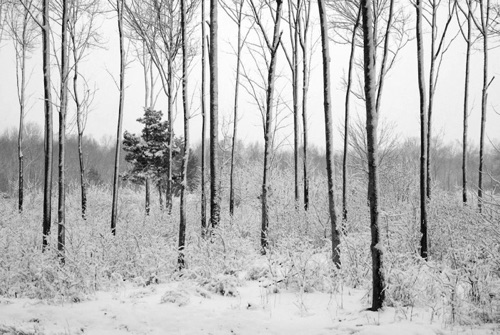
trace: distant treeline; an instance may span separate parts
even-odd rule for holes
[[[401,141],[394,135],[381,143],[380,160],[380,173],[382,185],[387,187],[397,182],[399,174],[402,178],[401,183],[417,182],[420,147],[418,139],[412,138]],[[431,153],[433,159],[432,170],[432,187],[439,187],[447,191],[458,191],[461,187],[462,165],[462,155],[460,143],[445,143],[440,140],[435,140]],[[84,136],[83,149],[86,168],[86,179],[89,185],[111,186],[114,161],[114,141],[104,140],[99,141],[90,136]],[[25,165],[25,188],[31,191],[43,188],[43,155],[44,151],[43,130],[38,124],[30,123],[25,126],[25,132],[22,149]],[[0,134],[0,193],[13,196],[17,193],[18,162],[17,155],[17,129],[10,129]],[[350,143],[349,171],[351,171],[350,178],[366,182],[366,155],[363,136],[355,133]],[[485,190],[497,193],[496,185],[500,179],[500,152],[491,146],[485,156],[487,176],[484,181]],[[263,158],[262,144],[257,143],[244,144],[240,141],[237,145],[237,153],[236,166],[255,165],[257,169]],[[79,185],[79,168],[76,135],[67,137],[66,170],[68,186]],[[310,145],[308,152],[308,163],[313,175],[322,175],[326,169],[324,150]],[[280,170],[293,169],[293,151],[282,148],[274,153],[273,168]],[[468,178],[472,192],[477,184],[479,160],[477,148],[470,148],[469,153]],[[219,154],[223,187],[226,182],[224,176],[229,168],[230,150],[230,138],[220,141]],[[340,178],[342,153],[338,150],[335,158],[337,178]],[[125,160],[126,152],[121,154],[120,173],[124,173],[131,167]],[[201,157],[201,145],[196,145],[192,150],[198,165]],[[54,137],[54,157],[58,156],[56,135]],[[53,184],[57,182],[57,169],[54,169]],[[193,177],[199,180],[199,168],[197,171],[198,175]],[[408,179],[412,174],[415,179]],[[208,149],[205,155],[208,157]]]

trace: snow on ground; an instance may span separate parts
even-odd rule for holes
[[[344,288],[343,294],[303,293],[283,290],[278,293],[272,293],[270,288],[264,288],[258,281],[248,281],[238,289],[238,295],[234,297],[216,295],[187,282],[178,282],[140,287],[128,283],[111,292],[100,292],[85,301],[75,303],[53,304],[37,300],[0,298],[0,334],[208,334],[318,334],[397,335],[401,334],[416,335],[439,334],[500,334],[500,325],[487,325],[470,327],[452,326],[436,320],[431,324],[431,314],[422,309],[406,310],[406,314],[393,308],[387,308],[381,312],[366,311],[367,299],[365,291]]]

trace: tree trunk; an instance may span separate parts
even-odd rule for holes
[[[463,141],[462,164],[462,195],[463,203],[467,204],[468,199],[467,198],[467,143],[468,121],[468,112],[469,85],[470,63],[470,59],[472,35],[472,16],[470,1],[467,1],[468,10],[467,17],[467,41],[466,39],[467,46],[466,55],[465,74],[464,97],[463,125]]]
[[[116,0],[117,9],[117,19],[119,36],[120,54],[120,69],[119,92],[119,102],[118,115],[117,132],[115,152],[115,161],[114,168],[113,189],[112,211],[111,224],[111,231],[113,235],[116,235],[116,227],[118,212],[118,202],[119,180],[119,169],[121,145],[123,114],[124,98],[125,88],[124,84],[125,74],[125,56],[123,30],[123,7],[124,3],[123,0]]]
[[[84,220],[86,220],[87,194],[86,182],[85,177],[85,168],[83,152],[83,134],[84,130],[83,119],[81,104],[78,93],[78,78],[79,74],[78,63],[78,58],[76,52],[76,42],[74,32],[71,36],[73,47],[74,72],[73,81],[73,94],[76,107],[76,115],[78,139],[78,151],[80,174],[80,180],[81,188],[80,186],[81,200],[81,215]]]
[[[206,147],[205,149],[206,141],[206,107],[205,103],[206,81],[206,77],[205,70],[206,72],[205,45],[206,41],[205,22],[205,0],[201,0],[201,8],[202,16],[201,20],[202,32],[202,68],[201,73],[202,77],[201,90],[201,105],[202,120],[201,159],[201,231],[202,237],[205,237],[207,228],[206,217],[206,207],[205,178],[205,155]]]
[[[187,176],[187,170],[189,155],[189,121],[190,115],[188,105],[188,71],[187,67],[188,63],[188,59],[187,50],[188,50],[186,34],[186,15],[185,0],[180,0],[181,4],[181,24],[182,46],[182,93],[184,116],[184,153],[182,161],[181,180],[180,211],[179,241],[178,248],[179,252],[178,259],[178,263],[180,270],[185,267],[184,253],[186,229],[186,198]]]
[[[431,197],[431,154],[430,150],[432,139],[432,117],[434,97],[435,86],[435,82],[434,78],[435,74],[435,46],[437,23],[436,24],[437,9],[437,5],[435,0],[431,0],[431,5],[432,9],[431,10],[432,17],[431,26],[431,54],[430,63],[429,86],[429,93],[428,112],[427,119],[428,123],[427,132],[427,141],[426,146],[427,155],[426,168],[426,195],[429,200]]]
[[[164,210],[163,209],[163,199],[162,194],[163,190],[162,189],[161,182],[159,181],[157,186],[159,195],[159,203],[160,211]]]
[[[51,91],[50,68],[50,53],[51,49],[50,44],[50,31],[49,0],[43,0],[43,16],[42,40],[43,50],[43,64],[44,86],[44,111],[45,117],[44,170],[44,189],[43,212],[43,251],[48,243],[48,235],[50,234],[51,226],[51,206],[52,184],[53,145],[53,121]]]
[[[150,214],[150,178],[146,177],[145,182],[145,212],[148,217]]]
[[[173,155],[172,151],[173,135],[173,117],[174,99],[172,95],[173,93],[173,65],[171,60],[169,58],[168,62],[167,85],[168,113],[168,132],[169,132],[167,145],[169,149],[168,150],[167,170],[166,172],[167,176],[166,187],[165,206],[168,213],[170,216],[172,209],[172,166]]]
[[[234,212],[234,170],[236,149],[238,116],[238,102],[240,79],[240,73],[241,51],[243,46],[241,40],[241,34],[242,12],[244,1],[240,1],[240,6],[238,12],[238,19],[237,23],[238,25],[237,48],[237,56],[236,79],[235,88],[234,107],[234,111],[233,132],[232,141],[230,173],[230,196],[229,207],[230,215],[233,216]]]
[[[347,207],[347,166],[348,144],[349,129],[350,109],[350,96],[352,80],[352,73],[354,64],[355,46],[356,32],[359,26],[360,18],[361,8],[359,8],[355,24],[353,28],[349,61],[347,83],[345,101],[345,112],[344,135],[344,150],[343,154],[342,175],[343,186],[342,195],[342,214],[344,225],[347,220],[347,216],[348,212]]]
[[[298,60],[299,56],[298,51],[299,35],[298,24],[300,12],[300,0],[297,0],[296,17],[295,15],[294,30],[292,47],[293,57],[292,55],[293,65],[292,78],[293,82],[292,87],[293,107],[294,123],[294,194],[296,207],[298,208],[300,197],[299,172],[299,157],[300,135],[299,129],[300,125],[299,108],[299,69],[299,64]],[[293,20],[292,18],[288,24],[292,25]]]
[[[427,125],[426,100],[424,66],[424,58],[422,24],[422,0],[417,0],[416,12],[417,10],[416,19],[417,56],[418,66],[418,83],[420,98],[420,132],[421,144],[420,167],[420,230],[421,234],[420,249],[420,256],[426,260],[428,259],[427,208],[427,176]]]
[[[59,162],[58,201],[58,250],[60,259],[63,264],[65,261],[64,255],[65,241],[65,186],[66,181],[65,176],[65,154],[66,146],[65,142],[66,138],[66,120],[68,101],[68,89],[69,69],[68,65],[69,61],[68,52],[68,36],[67,32],[68,14],[68,0],[62,0],[62,7],[61,42],[61,81],[60,98],[59,121]]]
[[[210,218],[211,226],[214,228],[220,223],[220,191],[219,178],[217,174],[219,168],[217,147],[218,145],[218,48],[217,33],[218,29],[217,12],[217,0],[210,0],[210,46],[209,59],[210,81],[210,197],[211,207]]]
[[[375,58],[375,46],[373,42],[372,23],[372,9],[370,0],[362,0],[361,4],[362,8],[364,51],[364,71],[366,114],[367,148],[368,170],[369,177],[368,186],[368,192],[370,208],[371,246],[370,246],[372,258],[372,305],[371,309],[374,311],[381,309],[385,300],[385,280],[383,262],[383,250],[382,243],[380,239],[379,222],[378,196],[378,144],[377,137],[378,115],[376,108],[376,77],[374,60]]]
[[[340,236],[337,224],[337,216],[335,206],[334,171],[333,133],[332,125],[330,81],[330,68],[329,41],[326,14],[324,0],[318,0],[318,5],[320,20],[322,48],[323,82],[324,113],[325,121],[326,155],[326,164],[328,184],[329,212],[330,216],[332,236],[332,259],[335,265],[339,268],[341,263],[339,250],[340,240]]]
[[[25,113],[25,103],[26,81],[26,49],[25,45],[27,37],[27,25],[30,19],[28,9],[24,8],[21,42],[22,40],[20,60],[18,53],[16,56],[16,63],[20,62],[19,66],[16,66],[16,77],[19,91],[18,98],[19,96],[20,117],[19,121],[18,144],[18,162],[19,166],[18,177],[18,208],[19,212],[23,212],[24,192],[24,177],[23,146],[24,119]],[[17,70],[19,68],[21,77],[19,81],[19,78]]]
[[[480,5],[481,21],[483,40],[483,85],[482,89],[481,112],[480,142],[479,163],[478,192],[478,209],[481,214],[482,210],[483,182],[484,164],[484,144],[487,108],[487,90],[489,85],[488,80],[488,29],[489,15],[490,1],[486,0],[486,5],[484,4],[485,0],[480,0],[479,5]]]
[[[273,106],[274,84],[277,58],[277,54],[280,43],[281,36],[280,31],[280,27],[282,8],[282,0],[276,0],[276,11],[274,24],[273,39],[272,44],[270,47],[270,58],[268,70],[266,97],[266,113],[264,135],[264,157],[263,176],[261,202],[262,209],[261,232],[261,251],[264,255],[268,246],[268,234],[267,234],[269,223],[267,199],[269,188],[268,182],[272,147],[273,140],[272,127],[273,116],[272,112]]]

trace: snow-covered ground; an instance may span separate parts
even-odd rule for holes
[[[60,304],[27,299],[12,299],[0,298],[0,334],[278,334],[378,334],[382,335],[399,334],[419,335],[436,334],[500,334],[500,325],[464,326],[451,325],[439,320],[432,320],[431,313],[422,309],[401,309],[387,308],[381,312],[368,311],[366,291],[344,288],[343,294],[311,293],[301,294],[295,291],[281,290],[277,293],[257,281],[247,281],[237,288],[236,296],[223,296],[210,293],[193,283],[182,281],[143,287],[132,284],[125,284],[111,292],[99,292],[84,301]]]

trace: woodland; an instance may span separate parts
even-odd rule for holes
[[[500,4],[490,0],[145,0],[0,0],[1,44],[10,43],[15,51],[18,110],[1,112],[19,114],[19,126],[0,133],[0,334],[164,333],[361,334],[493,334],[500,331],[500,141],[486,131],[487,120],[499,113],[487,99],[497,90],[489,56],[499,43]],[[419,100],[419,137],[402,137],[397,124],[384,121],[383,106],[393,93],[385,88],[402,50],[413,47]],[[459,98],[464,106],[449,117],[461,119],[462,135],[460,143],[444,141],[433,123],[442,65],[453,43],[464,45]],[[94,103],[95,92],[83,65],[106,33],[119,44],[119,71],[115,76],[116,110],[101,111]],[[144,93],[143,111],[137,121],[139,132],[123,129],[124,107],[127,103],[127,75],[132,57],[141,68]],[[338,45],[348,46],[349,56],[343,79],[343,97],[342,124],[337,124],[332,115],[332,94],[331,49]],[[44,115],[44,126],[24,120],[34,92],[29,92],[27,64],[35,59],[41,60],[40,113]],[[97,141],[85,128],[94,112],[115,114],[117,124],[114,137]],[[261,121],[261,141],[250,143],[240,139],[243,95]],[[232,92],[219,86],[220,53],[231,53],[235,65]],[[324,122],[324,143],[310,143],[310,113],[320,113]],[[310,81],[321,81],[321,110],[309,109]],[[480,138],[470,139],[471,109],[479,109]],[[150,310],[146,325],[131,323],[138,303]],[[223,50],[219,43],[226,29],[234,30],[236,39],[231,50]],[[193,142],[192,118],[201,118],[201,142]],[[105,313],[86,323],[63,307],[90,316],[96,309]],[[209,310],[230,311],[212,329]],[[221,101],[232,101],[230,122],[220,116]],[[117,33],[100,31],[99,19],[113,20]],[[252,331],[248,311],[260,312],[256,326]],[[471,74],[481,79],[480,90],[470,83]],[[362,118],[353,114],[353,104],[362,105]],[[200,313],[200,319],[185,325],[192,313]],[[219,25],[221,15],[232,24],[230,28]],[[318,66],[321,77],[311,77],[313,66]],[[114,321],[102,321],[112,308]],[[480,103],[471,101],[473,94],[480,96]],[[175,120],[180,118],[182,127],[174,127]],[[167,103],[158,104],[158,95]],[[343,141],[334,143],[335,134]]]

